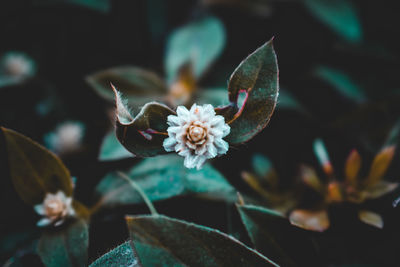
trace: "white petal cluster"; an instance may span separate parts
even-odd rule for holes
[[[229,146],[227,142],[222,139],[230,133],[230,127],[226,124],[223,116],[216,114],[212,105],[208,104],[201,106],[194,104],[189,111],[183,106],[177,107],[177,116],[173,115],[168,116],[168,133],[169,137],[165,139],[163,144],[164,148],[167,152],[175,151],[181,156],[185,157],[184,164],[186,168],[195,168],[200,169],[206,160],[224,154],[228,151]]]
[[[45,140],[46,146],[56,153],[62,155],[74,152],[81,148],[84,135],[85,129],[84,125],[80,122],[71,121],[67,121],[59,125],[58,125],[54,132],[50,133],[45,136]]]
[[[45,217],[38,221],[37,225],[41,227],[53,224],[55,226],[59,226],[64,222],[67,217],[76,215],[72,205],[72,197],[67,197],[64,192],[60,191],[54,194],[48,192],[44,199],[42,204],[37,204],[39,205],[34,206],[35,211],[40,215]]]
[[[16,79],[23,79],[34,75],[35,71],[35,65],[32,59],[25,55],[25,54],[18,52],[10,52],[8,53],[2,57],[1,62],[1,67],[3,72],[11,77],[15,78]]]

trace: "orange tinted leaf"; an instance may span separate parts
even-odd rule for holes
[[[329,228],[330,224],[329,218],[326,210],[316,210],[318,211],[304,210],[298,209],[293,211],[292,211],[289,217],[291,224],[307,230],[322,232]]]
[[[169,94],[167,97],[168,102],[173,106],[184,105],[190,100],[193,92],[196,88],[196,80],[192,68],[191,64],[184,64],[179,70],[178,76],[177,80],[172,83],[170,87]]]
[[[300,176],[303,182],[310,187],[318,192],[322,194],[324,194],[324,188],[316,172],[313,168],[310,167],[305,165],[301,165],[300,168]]]
[[[390,146],[383,148],[376,156],[373,161],[368,178],[365,182],[367,186],[370,186],[375,184],[381,180],[386,172],[393,158],[395,151],[395,146]]]
[[[347,159],[345,167],[345,172],[346,182],[350,184],[351,185],[355,185],[361,165],[361,158],[357,150],[353,149],[355,150],[352,150]]]
[[[327,199],[329,203],[334,202],[340,202],[343,200],[343,196],[342,189],[339,183],[337,182],[332,182],[328,184]]]
[[[262,184],[260,182],[257,177],[250,173],[246,172],[242,172],[242,179],[255,191],[263,197],[267,199],[270,197],[270,193],[266,190],[264,189]]]
[[[362,210],[358,212],[358,215],[360,220],[365,223],[378,228],[382,229],[384,225],[383,219],[382,219],[381,215],[378,214],[370,211]]]
[[[392,183],[384,181],[382,181],[378,183],[371,187],[367,188],[366,193],[366,198],[368,198],[373,199],[378,198],[394,190],[398,187],[399,184],[397,183]]]

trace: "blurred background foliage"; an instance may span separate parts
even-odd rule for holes
[[[87,79],[93,73],[120,66],[133,66],[153,72],[164,79],[166,87],[171,88],[181,74],[185,82],[200,92],[211,90],[210,102],[221,98],[221,88],[225,88],[230,74],[244,57],[275,35],[274,46],[278,56],[281,89],[277,108],[268,127],[247,144],[230,148],[228,155],[211,162],[217,170],[211,170],[216,177],[222,176],[219,186],[226,192],[234,191],[225,180],[244,195],[244,202],[285,211],[294,205],[292,199],[298,194],[307,196],[305,206],[313,206],[319,198],[308,191],[299,192],[303,164],[313,167],[320,178],[325,175],[313,150],[313,141],[322,137],[330,156],[330,161],[340,181],[344,179],[344,167],[350,152],[355,148],[365,163],[361,167],[361,172],[366,174],[375,156],[385,144],[396,144],[398,140],[396,126],[400,113],[399,19],[396,1],[304,0],[135,0],[3,0],[0,4],[0,125],[16,130],[45,145],[60,156],[76,179],[76,198],[87,205],[95,205],[106,183],[112,184],[113,170],[129,169],[142,177],[155,175],[139,173],[146,163],[132,157],[109,135],[113,122],[113,103],[93,89]],[[307,233],[316,252],[310,256],[289,248],[292,259],[301,263],[316,263],[320,266],[343,266],[357,263],[373,264],[367,266],[394,266],[399,262],[398,249],[400,214],[391,204],[400,191],[396,190],[374,201],[367,200],[364,205],[381,215],[384,221],[383,230],[359,222],[355,204],[340,204],[330,207],[330,228],[323,233]],[[0,261],[4,262],[16,253],[23,267],[40,260],[31,251],[38,234],[33,226],[38,216],[17,197],[8,176],[8,167],[5,158],[4,141],[1,137],[0,156],[0,205],[3,213],[0,231]],[[255,220],[251,208],[243,206],[239,214],[233,204],[235,197],[227,196],[230,204],[208,197],[199,199],[188,196],[187,192],[202,192],[195,188],[179,189],[174,197],[155,204],[160,213],[215,228],[233,235],[249,245],[252,238],[245,233],[246,221]],[[94,216],[90,229],[89,262],[129,238],[123,215],[147,213],[146,207],[129,198],[127,205],[100,212]],[[175,48],[183,58],[185,49],[179,47],[179,37],[186,45],[201,24],[211,23],[203,40],[194,42],[202,62],[192,65],[196,87],[191,82],[190,77],[181,73],[184,61],[171,63]],[[396,152],[385,176],[387,181],[398,182],[400,174],[399,156]],[[255,181],[265,175],[268,189],[257,193],[248,181]],[[275,196],[272,201],[264,201],[262,194]],[[208,37],[215,30],[217,38]],[[184,29],[178,36],[176,29]],[[203,21],[211,15],[211,21]]]

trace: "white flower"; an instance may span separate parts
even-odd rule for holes
[[[3,57],[1,61],[1,66],[4,72],[12,78],[19,79],[24,79],[33,76],[35,72],[35,65],[32,59],[25,55],[25,54],[17,52],[10,52],[3,56]]]
[[[48,192],[44,199],[42,204],[37,204],[39,205],[34,206],[35,211],[40,215],[45,217],[38,221],[37,225],[41,227],[53,224],[54,226],[58,226],[62,224],[68,216],[74,216],[75,212],[72,206],[72,197],[67,197],[64,192],[60,191],[54,194]]]
[[[177,116],[169,114],[167,123],[169,124],[168,133],[169,137],[165,139],[163,144],[164,148],[167,152],[175,151],[181,156],[185,157],[184,164],[186,168],[195,168],[200,169],[206,160],[226,153],[229,147],[228,143],[222,139],[230,133],[230,127],[226,124],[223,116],[216,114],[212,105],[208,104],[201,106],[194,104],[189,111],[183,106],[177,107]]]
[[[83,136],[84,136],[84,126],[81,122],[68,121],[63,123],[58,126],[55,131],[50,133],[45,136],[45,140],[46,146],[59,155],[66,154],[77,151],[81,148]]]

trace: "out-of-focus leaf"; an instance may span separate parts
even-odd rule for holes
[[[131,106],[136,109],[151,101],[161,101],[164,97],[168,90],[163,80],[154,73],[137,67],[127,66],[119,67],[112,68],[95,73],[88,76],[86,78],[87,83],[102,97],[110,101],[114,101],[114,94],[110,83],[120,90]]]
[[[352,150],[347,159],[345,165],[345,174],[346,182],[351,185],[356,185],[356,183],[361,165],[361,158],[357,150]]]
[[[230,194],[235,190],[225,179],[220,173],[209,164],[205,164],[203,168],[199,171],[190,169],[184,167],[182,158],[173,154],[146,159],[131,169],[127,175],[141,187],[151,201],[156,201],[186,194],[206,194],[220,198]],[[143,202],[142,198],[134,189],[129,186],[125,180],[120,178],[117,173],[112,172],[106,175],[104,179],[99,184],[96,191],[101,195],[103,204],[111,206],[115,205],[134,204]]]
[[[181,66],[178,73],[176,80],[171,84],[168,99],[172,106],[184,105],[191,99],[193,91],[196,89],[196,80],[193,72],[192,65],[189,63]]]
[[[87,253],[88,245],[88,224],[83,220],[79,219],[67,223],[60,228],[46,229],[41,238],[38,245],[38,252],[44,264],[49,267],[85,266],[87,265],[88,251]]]
[[[105,267],[103,266],[112,267],[120,267],[125,266],[134,267],[138,267],[142,266],[139,261],[136,255],[134,247],[132,241],[127,241],[102,256],[92,263],[89,267]]]
[[[32,140],[12,130],[1,127],[3,133],[5,138],[10,174],[15,188],[22,200],[29,204],[34,205],[42,202],[47,192],[56,192],[60,190],[64,192],[68,197],[72,195],[73,188],[70,174],[68,170],[57,156]]]
[[[333,174],[333,168],[331,164],[327,150],[325,145],[323,141],[319,138],[315,140],[313,144],[313,149],[315,154],[325,173],[329,176]]]
[[[381,181],[379,182],[373,186],[367,188],[365,193],[365,197],[371,199],[379,198],[380,197],[386,194],[391,192],[397,188],[399,184],[398,183],[394,183],[383,181]]]
[[[278,68],[276,55],[272,44],[272,40],[270,40],[242,61],[232,74],[228,86],[230,105],[216,109],[217,113],[224,116],[226,122],[231,126],[231,133],[224,139],[232,144],[244,143],[252,138],[264,128],[268,123],[276,105],[279,90],[278,77]],[[239,106],[238,101],[240,94],[245,94],[245,99],[243,105]]]
[[[256,251],[249,248],[234,238],[214,229],[162,216],[128,216],[127,221],[131,239],[134,243],[138,256],[144,266],[248,266],[278,266],[267,258]]]
[[[227,93],[226,88],[204,88],[197,90],[195,97],[195,102],[198,104],[211,104],[215,107],[224,106],[229,104],[228,94]]]
[[[117,138],[125,148],[136,156],[141,157],[149,157],[167,153],[163,147],[163,141],[168,135],[167,131],[168,127],[167,122],[167,117],[170,115],[175,115],[175,112],[165,105],[155,102],[147,103],[141,110],[139,114],[133,119],[119,93],[114,87],[117,107],[116,134]]]
[[[364,92],[362,88],[357,84],[346,74],[336,69],[324,66],[319,66],[315,71],[316,76],[320,78],[328,83],[341,94],[357,103],[361,103],[366,101],[367,97]]]
[[[111,0],[34,0],[35,5],[36,4],[48,5],[65,4],[71,4],[76,5],[95,10],[101,12],[105,13],[109,12],[109,11],[111,7]]]
[[[365,184],[368,186],[372,186],[379,182],[383,177],[387,170],[393,158],[395,151],[396,146],[392,145],[393,146],[384,147],[375,157],[371,166],[371,168],[368,176],[366,180],[365,179]]]
[[[263,254],[275,262],[282,266],[311,266],[311,262],[315,255],[314,249],[310,239],[306,236],[305,231],[291,225],[287,218],[275,211],[267,209],[262,207],[249,205],[237,205],[242,221],[256,249]]]
[[[304,210],[298,209],[291,212],[289,218],[290,222],[294,225],[304,229],[313,231],[322,232],[329,228],[330,224],[329,218],[326,210]]]
[[[276,175],[275,169],[274,169],[272,164],[268,158],[260,154],[255,154],[252,158],[252,166],[255,173],[257,175],[261,177],[267,177],[271,172],[275,172],[275,177]],[[275,184],[276,184],[277,181],[276,180],[272,183]]]
[[[321,182],[316,172],[313,168],[310,167],[305,165],[301,165],[300,168],[300,177],[303,182],[308,186],[315,190],[315,191],[320,193],[323,194],[325,193],[325,189],[323,184]]]
[[[188,24],[178,29],[171,34],[168,40],[166,53],[165,68],[167,74],[167,78],[170,83],[176,79],[178,72],[182,65],[189,62],[193,66],[194,76],[198,79],[203,74],[210,65],[221,53],[225,45],[225,31],[222,23],[215,17],[208,16]]]
[[[102,161],[107,161],[118,160],[127,158],[131,158],[133,157],[132,153],[125,149],[122,145],[118,140],[116,136],[114,131],[110,131],[104,138],[100,149],[99,160]]]
[[[264,188],[264,185],[260,179],[260,177],[259,177],[247,172],[242,172],[241,177],[242,175],[242,178],[252,189],[263,197],[267,199],[269,199],[272,197],[271,193]]]
[[[277,109],[287,109],[294,110],[298,111],[305,112],[305,109],[303,105],[296,99],[294,95],[292,95],[289,91],[285,90],[280,90],[279,93],[279,100],[277,105]]]
[[[337,0],[333,1],[329,0],[304,0],[305,5],[313,15],[319,19],[328,26],[335,32],[348,42],[357,43],[361,42],[363,37],[362,27],[361,25],[355,8],[350,0]]]
[[[363,222],[367,224],[371,225],[378,228],[383,228],[384,224],[382,217],[378,214],[377,213],[365,210],[360,210],[358,213],[359,219]]]

